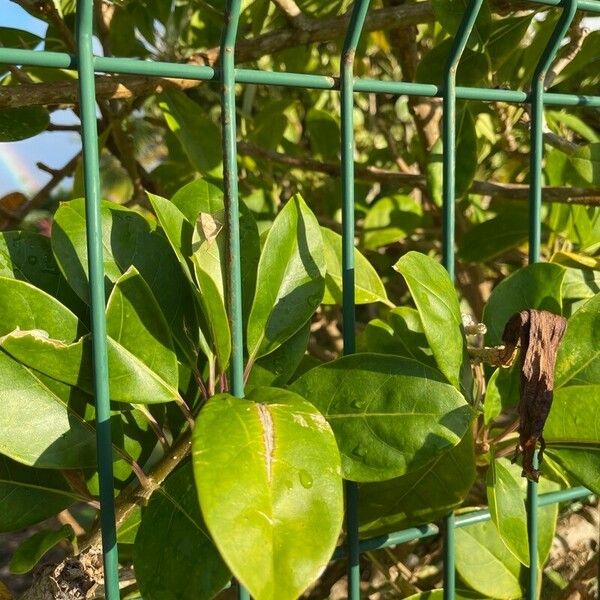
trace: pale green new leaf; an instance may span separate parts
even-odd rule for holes
[[[246,400],[223,394],[213,397],[202,410],[197,420],[193,438],[193,465],[202,514],[215,543],[232,572],[256,600],[295,600],[322,571],[331,557],[341,529],[343,513],[343,498],[340,460],[334,437],[325,419],[312,405],[294,393],[274,388],[255,388]]]
[[[59,530],[43,530],[35,533],[20,544],[10,560],[9,567],[12,574],[21,575],[31,571],[44,556],[49,551],[60,542],[74,536],[73,530],[70,525],[63,525]]]

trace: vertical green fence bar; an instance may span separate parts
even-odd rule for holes
[[[540,255],[541,229],[542,175],[543,143],[544,103],[545,81],[552,62],[562,42],[577,11],[577,0],[563,0],[563,13],[558,22],[535,70],[532,81],[531,100],[531,140],[530,163],[530,195],[529,218],[529,257],[530,263],[538,262]]]
[[[95,90],[94,60],[92,47],[93,31],[93,0],[77,0],[77,49],[84,174],[87,246],[89,270],[94,378],[94,392],[96,412],[96,430],[102,542],[104,569],[105,597],[109,600],[118,600],[119,594],[118,555],[116,535],[112,454],[106,325],[105,316],[105,297],[101,215],[100,206],[100,175]]]
[[[531,139],[530,162],[529,234],[529,263],[539,262],[541,251],[541,217],[544,104],[545,81],[552,62],[575,16],[578,5],[577,0],[566,0],[562,3],[563,12],[537,65],[532,79],[531,102]],[[538,596],[538,494],[538,484],[528,480],[526,502],[528,539],[530,563],[528,570],[527,600],[535,600]],[[538,461],[536,455],[533,461]]]
[[[230,367],[230,381],[232,394],[241,398],[244,394],[243,331],[241,270],[241,249],[240,245],[237,153],[236,99],[235,86],[235,47],[241,9],[241,0],[228,0],[220,54],[221,96],[221,113],[223,144],[223,174],[228,236],[228,277],[227,288],[232,347]],[[250,594],[242,587],[238,586],[238,600],[250,600]]]
[[[443,263],[453,281],[455,276],[455,259],[454,255],[455,237],[455,182],[456,154],[456,75],[461,58],[484,0],[471,0],[462,19],[445,66],[443,92],[442,138],[443,144],[443,214],[442,229]],[[443,600],[454,600],[455,596],[455,517],[452,513],[444,519],[443,567],[444,585]]]
[[[454,279],[455,269],[454,249],[455,243],[455,199],[456,137],[456,77],[459,63],[484,0],[471,0],[462,19],[445,66],[443,88],[443,106],[442,129],[443,153],[443,218],[442,229],[443,263],[449,274],[451,279]]]
[[[343,328],[344,354],[352,354],[355,350],[355,296],[354,247],[355,229],[354,206],[354,134],[353,111],[354,81],[353,67],[356,50],[369,6],[370,0],[356,0],[342,50],[340,81],[341,107],[341,174],[342,196],[342,220],[343,318],[342,324]],[[360,600],[360,555],[358,525],[358,485],[354,482],[346,482],[346,525],[348,556],[348,600]]]
[[[224,171],[223,175],[228,235],[228,282],[227,291],[232,340],[232,348],[230,372],[232,393],[241,398],[244,394],[243,367],[243,332],[240,248],[238,183],[236,125],[235,64],[235,47],[241,7],[241,0],[228,0],[220,56],[221,78],[221,98]]]

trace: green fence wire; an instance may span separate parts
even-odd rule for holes
[[[92,325],[102,537],[106,599],[119,599],[118,559],[115,522],[107,358],[103,258],[101,230],[98,138],[96,118],[95,73],[129,74],[220,82],[222,111],[224,182],[229,238],[228,306],[232,335],[231,386],[234,395],[243,397],[243,342],[237,157],[236,97],[235,86],[242,83],[339,91],[341,98],[341,159],[343,238],[343,323],[344,353],[349,354],[355,351],[354,244],[354,147],[353,104],[355,91],[443,98],[443,265],[454,278],[455,185],[456,146],[455,113],[457,99],[531,104],[531,125],[529,251],[530,262],[538,262],[540,254],[543,139],[543,112],[545,106],[577,106],[600,107],[600,96],[545,92],[546,75],[578,9],[600,15],[600,2],[596,0],[528,0],[530,4],[563,9],[560,18],[535,70],[530,91],[456,86],[456,71],[484,0],[470,0],[447,60],[443,86],[410,82],[357,79],[353,73],[354,58],[371,0],[355,0],[343,48],[340,77],[235,68],[235,47],[242,0],[228,0],[221,47],[220,68],[93,55],[93,0],[77,0],[77,51],[75,55],[56,52],[0,48],[0,63],[77,70],[79,77]],[[346,482],[346,545],[337,549],[333,559],[348,558],[348,600],[360,600],[360,553],[440,534],[444,534],[444,600],[455,598],[455,529],[491,519],[489,509],[447,516],[441,528],[433,523],[359,541],[358,528],[358,485]],[[531,565],[529,569],[527,600],[537,599],[538,577],[537,552],[537,513],[539,507],[584,497],[590,493],[586,488],[576,488],[538,496],[536,483],[528,483],[527,509]],[[249,599],[248,593],[240,587],[238,594],[240,600]]]

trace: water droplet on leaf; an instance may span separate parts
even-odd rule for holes
[[[308,489],[312,487],[313,483],[313,477],[305,470],[300,470],[299,475],[300,482],[304,488]]]

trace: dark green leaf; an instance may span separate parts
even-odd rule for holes
[[[561,314],[561,288],[565,270],[558,265],[546,263],[531,264],[517,271],[499,283],[494,289],[484,309],[483,316],[483,321],[487,327],[486,345],[495,345],[500,344],[503,331],[506,324],[512,315],[522,310],[529,309],[547,310],[556,314]]]
[[[3,508],[0,512],[0,532],[14,531],[19,530],[42,521],[58,513],[79,499],[78,495],[70,489],[60,472],[54,470],[33,468],[15,462],[4,456],[0,455],[0,504]]]
[[[332,160],[337,158],[339,150],[340,131],[339,122],[335,119],[331,112],[313,107],[308,111],[306,118],[306,125],[311,145],[312,154],[320,157],[326,160]]]
[[[404,476],[377,483],[360,484],[359,522],[361,535],[365,536],[378,535],[437,520],[460,506],[470,489],[475,479],[475,458],[473,450],[473,437],[468,431],[462,441],[455,447],[443,453],[437,458],[423,467]]]
[[[152,496],[148,505],[143,511],[141,524],[135,538],[134,565],[140,591],[146,600],[210,600],[225,586],[231,576],[208,534],[198,506],[191,463],[187,463],[171,475]]]
[[[511,54],[518,50],[521,42],[525,36],[532,20],[532,16],[528,15],[521,17],[512,17],[500,19],[492,23],[491,31],[486,45],[486,49],[492,65],[495,71],[502,65]]]
[[[569,156],[569,159],[584,184],[589,185],[596,186],[600,185],[600,143],[595,143],[580,147],[574,154]]]
[[[194,472],[203,515],[217,547],[234,574],[257,600],[295,600],[322,571],[333,553],[342,524],[343,500],[339,455],[332,432],[322,415],[310,404],[295,394],[273,388],[255,388],[246,400],[222,394],[208,401],[197,420],[193,440],[193,456]]]
[[[41,106],[28,106],[30,107],[8,108],[3,108],[0,112],[0,143],[5,142],[11,142],[23,140],[34,136],[46,130],[50,121],[48,112],[46,108]]]
[[[432,5],[435,16],[447,33],[453,36],[456,34],[463,19],[468,13],[470,6],[468,0],[432,0]],[[490,8],[488,4],[484,3],[481,8],[470,38],[471,45],[476,44],[480,46],[484,45],[488,40],[492,19]]]
[[[200,105],[188,98],[183,92],[173,89],[167,89],[161,95],[159,105],[162,110],[169,128],[178,138],[191,164],[199,173],[220,176],[222,171],[221,129],[205,116],[204,112]]]
[[[311,401],[324,415],[331,424],[340,449],[345,478],[356,481],[381,481],[406,474],[422,467],[450,448],[456,446],[466,431],[472,418],[472,411],[460,393],[445,383],[438,371],[415,361],[393,356],[373,354],[355,354],[314,368],[295,381],[291,389]]]
[[[428,344],[418,312],[414,309],[407,307],[398,307],[391,310],[388,315],[388,323],[378,319],[370,320],[365,329],[366,346],[369,352],[388,354],[411,358],[435,368],[436,364],[431,355],[431,351]]]
[[[63,525],[59,530],[43,530],[35,533],[20,544],[11,559],[9,566],[11,573],[18,575],[24,574],[32,570],[45,554],[60,542],[73,536],[73,531],[70,525]]]

